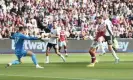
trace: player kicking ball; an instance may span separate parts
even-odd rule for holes
[[[25,29],[24,27],[19,27],[19,31],[12,36],[11,35],[11,39],[14,39],[15,43],[15,55],[17,56],[17,60],[15,60],[11,62],[6,65],[6,68],[11,66],[14,65],[21,64],[22,60],[21,62],[21,59],[26,56],[30,56],[33,62],[37,69],[38,68],[43,68],[45,67],[41,67],[38,63],[36,57],[36,56],[33,52],[24,50],[24,40],[36,40],[40,39],[36,37],[32,37],[24,35],[26,30]]]
[[[65,30],[63,28],[63,26],[60,32],[59,45],[59,52],[60,52],[62,47],[64,47],[65,56],[68,57],[67,50],[67,46],[66,41],[67,43],[67,37],[65,33]]]
[[[46,63],[49,63],[49,53],[52,47],[54,48],[56,54],[61,57],[61,58],[65,63],[65,59],[63,55],[61,54],[60,53],[58,49],[58,45],[59,31],[57,29],[57,25],[55,21],[53,23],[53,28],[48,36],[46,35],[43,36],[50,37],[49,41],[47,45],[46,52]]]

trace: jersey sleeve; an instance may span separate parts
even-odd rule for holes
[[[22,34],[20,37],[21,39],[30,40],[38,40],[38,38],[37,37],[27,36]]]

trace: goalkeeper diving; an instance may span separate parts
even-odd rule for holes
[[[22,27],[19,27],[19,28],[18,32],[17,32],[10,37],[12,39],[14,39],[15,45],[14,44],[15,48],[15,54],[17,58],[17,60],[15,60],[7,64],[6,67],[7,68],[13,65],[21,64],[22,62],[22,60],[21,60],[23,57],[30,56],[36,68],[44,68],[42,67],[38,64],[38,62],[36,56],[32,51],[26,50],[24,48],[24,41],[27,40],[37,40],[40,38],[38,37],[33,37],[25,35],[26,31],[26,28]]]

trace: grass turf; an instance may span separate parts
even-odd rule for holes
[[[54,54],[52,54],[50,55],[50,59],[51,63],[49,64],[44,64],[44,59],[45,59],[43,54],[38,54],[37,57],[38,61],[40,64],[40,65],[44,66],[44,69],[36,69],[34,65],[32,63],[31,59],[27,57],[23,58],[23,63],[20,65],[15,65],[8,68],[5,68],[6,63],[7,63],[17,58],[12,54],[1,54],[0,57],[0,80],[133,80],[133,54],[119,54],[120,59],[120,63],[118,64],[114,64],[114,60],[111,54],[107,54],[103,56],[98,57],[98,58],[100,62],[96,64],[96,66],[92,68],[87,68],[86,65],[89,64],[90,58],[89,54],[85,54],[81,53],[82,54],[69,54],[69,57],[66,58],[67,61],[64,64],[62,61],[59,57]]]

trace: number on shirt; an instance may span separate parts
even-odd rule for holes
[[[17,37],[15,37],[15,44],[18,42],[19,38]]]

